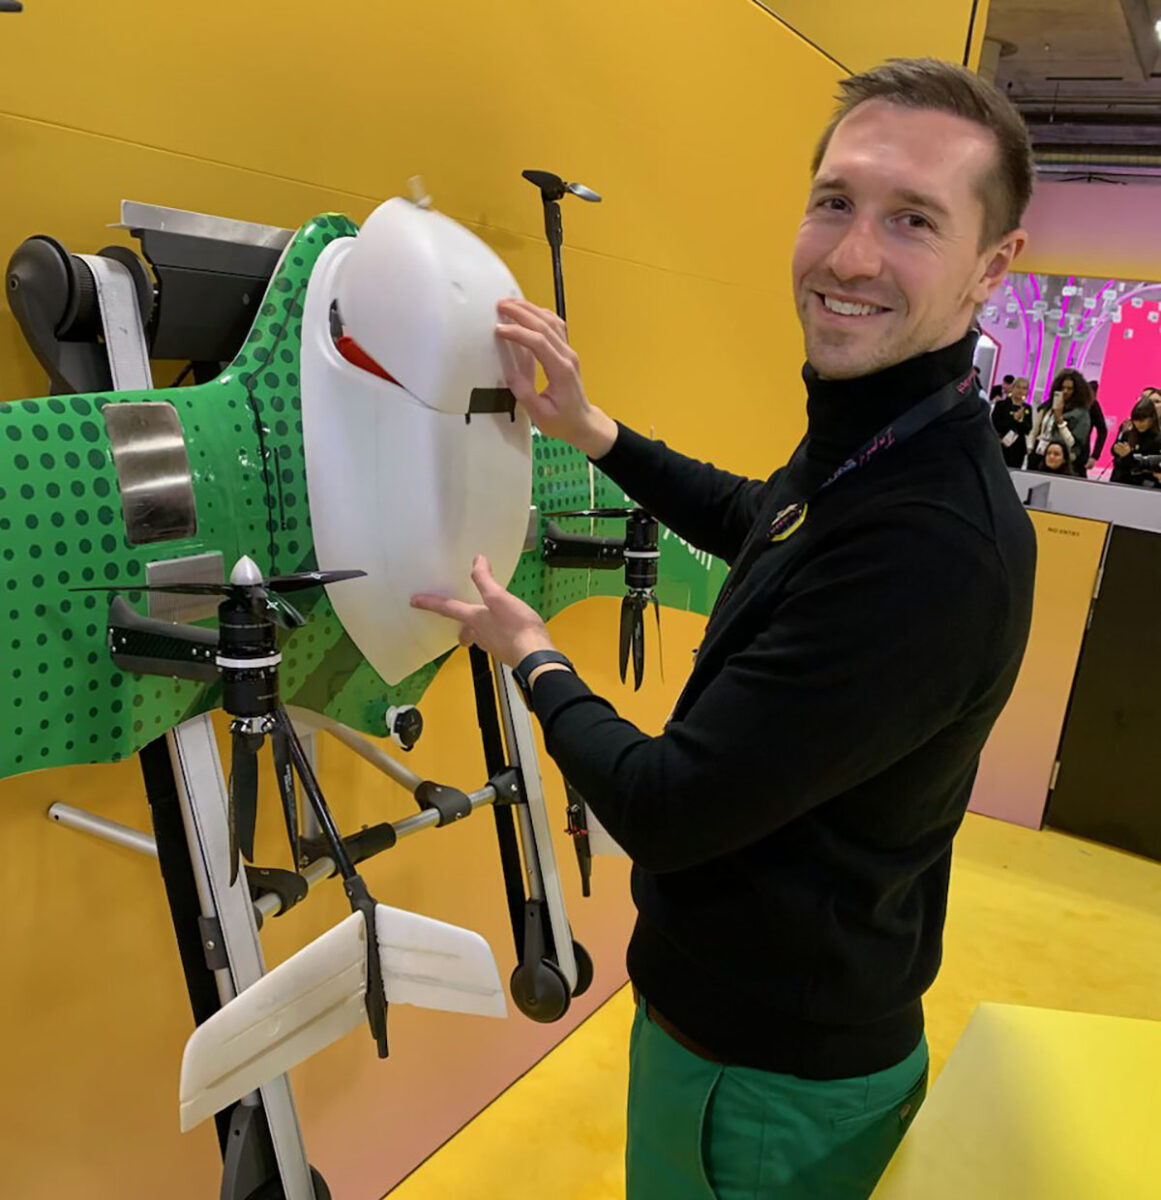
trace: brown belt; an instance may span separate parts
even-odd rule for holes
[[[720,1065],[730,1065],[727,1061],[686,1035],[661,1014],[656,1009],[647,999],[643,1001],[635,984],[631,984],[634,1004],[643,1003],[645,1016],[673,1040],[699,1058]]]

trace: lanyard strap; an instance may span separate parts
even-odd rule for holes
[[[866,466],[914,436],[967,401],[979,402],[979,395],[973,392],[970,374],[952,381],[907,410],[872,437],[820,484],[808,490],[800,501],[782,509],[776,518],[772,510],[777,501],[773,501],[762,513],[720,592],[709,619],[711,624],[729,595],[738,587],[762,553],[774,541],[787,536],[803,522],[809,502],[843,478]],[[788,473],[806,442],[799,446],[787,467]],[[787,532],[776,533],[783,526]]]
[[[970,373],[961,379],[949,383],[907,410],[897,419],[866,442],[862,447],[846,460],[819,486],[811,491],[803,500],[804,504],[848,474],[869,464],[875,456],[898,446],[953,410],[967,398],[978,400],[978,396],[972,397]]]

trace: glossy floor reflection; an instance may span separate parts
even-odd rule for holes
[[[1038,832],[970,814],[957,840],[943,969],[926,1002],[933,1075],[938,1073],[978,1003],[984,1000],[1161,1020],[1161,864],[1047,830]],[[389,1195],[394,1200],[492,1200],[519,1194],[554,1200],[622,1200],[626,1051],[633,1006],[626,988]],[[573,919],[583,933],[583,913]]]

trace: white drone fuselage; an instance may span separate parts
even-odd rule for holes
[[[368,578],[327,590],[332,606],[358,649],[386,681],[393,685],[455,645],[458,631],[448,620],[409,607],[412,594],[425,591],[479,603],[469,572],[474,555],[486,554],[500,583],[509,582],[524,545],[531,493],[531,429],[523,411],[471,411],[473,396],[506,388],[495,332],[497,301],[522,295],[508,268],[481,240],[449,218],[396,197],[374,210],[357,237],[336,240],[322,252],[308,285],[303,319],[302,368],[303,428],[310,514],[320,569],[363,569]],[[330,315],[335,302],[346,333],[398,383],[391,382],[345,359],[333,340]]]

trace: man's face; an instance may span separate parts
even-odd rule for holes
[[[997,151],[994,137],[980,126],[947,113],[903,108],[878,99],[861,104],[836,127],[814,181],[806,213],[800,225],[793,258],[793,283],[809,361],[823,378],[850,378],[871,373],[924,352],[952,344],[965,334],[975,311],[997,285],[1027,238],[1021,230],[1006,235],[998,245],[979,250],[984,211],[976,186],[993,165]]]

